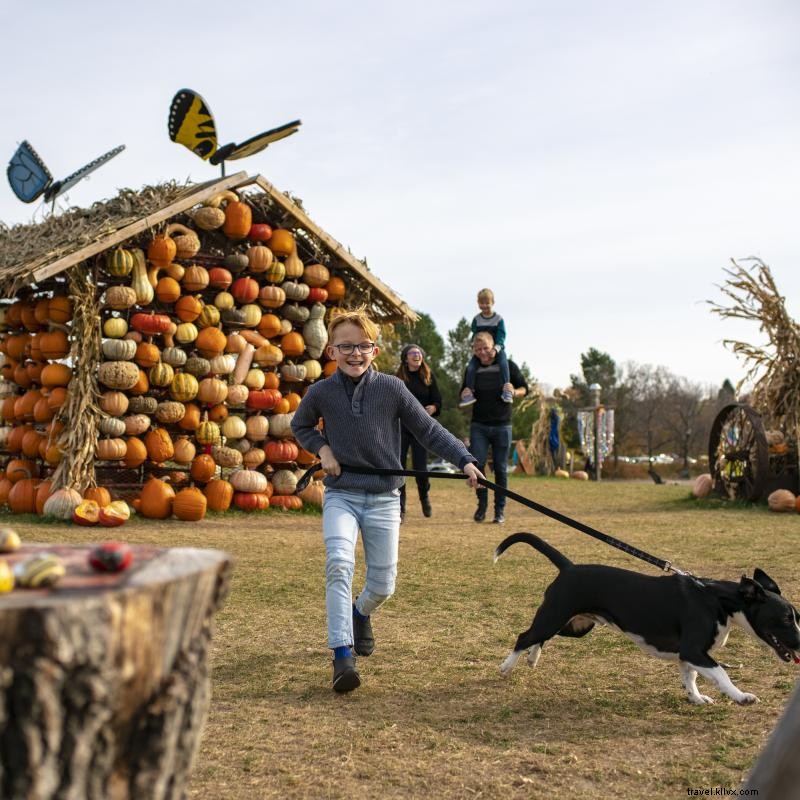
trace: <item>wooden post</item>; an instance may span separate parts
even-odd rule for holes
[[[800,684],[798,684],[788,704],[748,777],[744,789],[757,790],[759,800],[782,800],[796,796],[800,782],[800,761],[797,756],[800,745]]]
[[[98,574],[88,567],[89,546],[52,546],[30,545],[5,558],[12,564],[43,550],[63,559],[68,573],[53,590],[18,589],[0,597],[0,797],[39,800],[58,798],[97,800],[160,800],[183,798],[210,702],[208,655],[214,615],[227,593],[231,567],[229,556],[219,551],[184,548],[174,549],[134,546],[134,564],[122,574]]]

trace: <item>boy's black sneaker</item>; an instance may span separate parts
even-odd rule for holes
[[[355,665],[355,659],[352,655],[333,660],[333,689],[338,693],[344,693],[349,692],[359,687],[361,682],[360,677]]]
[[[421,499],[421,506],[424,517],[432,517],[432,507],[429,499],[430,498],[426,497]]]
[[[369,616],[365,618],[353,613],[353,649],[357,655],[367,657],[373,653],[375,646],[375,642],[370,620]]]
[[[475,522],[481,522],[485,520],[486,514],[486,509],[479,506],[475,512],[473,518]]]

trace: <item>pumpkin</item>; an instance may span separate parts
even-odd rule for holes
[[[288,438],[292,436],[291,422],[295,413],[293,412],[282,414],[273,414],[270,423],[270,435],[276,438]]]
[[[147,458],[147,450],[143,441],[135,436],[129,436],[127,440],[127,450],[123,461],[128,468],[138,468]]]
[[[231,472],[228,479],[235,490],[241,492],[253,492],[262,493],[266,491],[268,483],[267,477],[262,473],[253,470],[239,469]]]
[[[137,248],[132,251],[134,259],[134,264],[131,283],[131,286],[136,295],[138,305],[143,306],[149,305],[152,301],[154,296],[154,288],[148,275],[146,261],[143,252]]]
[[[573,479],[580,480],[588,481],[589,477],[587,472],[582,470],[574,470],[571,476]]]
[[[129,436],[138,436],[148,431],[151,425],[151,420],[146,414],[140,413],[136,413],[125,417],[123,421],[124,429],[125,434]]]
[[[346,291],[346,285],[342,278],[335,276],[331,276],[329,280],[324,287],[326,289],[329,301],[338,303],[340,301],[344,299]]]
[[[37,340],[39,343],[42,357],[48,360],[57,360],[66,357],[69,352],[70,347],[67,333],[59,329],[40,334]]]
[[[98,440],[95,450],[95,458],[99,460],[112,461],[123,460],[127,451],[127,443],[125,439],[119,438],[108,438]]]
[[[75,509],[81,503],[83,499],[80,493],[76,490],[72,488],[61,488],[50,494],[43,506],[43,514],[47,516],[52,516],[64,520],[70,520]]]
[[[267,245],[274,255],[281,257],[286,257],[295,252],[296,248],[296,244],[295,239],[291,231],[283,228],[278,228],[273,230]]]
[[[134,359],[137,349],[137,342],[127,339],[108,338],[103,340],[102,345],[102,351],[105,358],[111,360],[120,360],[122,361]]]
[[[170,385],[175,375],[173,368],[169,364],[163,363],[158,363],[149,370],[148,377],[151,385],[159,387],[165,387]]]
[[[215,511],[227,511],[230,507],[232,501],[234,490],[230,483],[225,480],[214,478],[208,482],[203,491],[207,499],[208,509]]]
[[[211,372],[211,365],[209,359],[193,356],[189,358],[184,366],[184,372],[196,377],[201,377],[207,375]]]
[[[269,432],[269,419],[265,416],[258,414],[246,418],[246,434],[247,439],[253,442],[261,442],[265,440]]]
[[[254,223],[251,227],[247,237],[248,239],[256,241],[268,241],[272,234],[272,228],[269,224],[261,223]]]
[[[255,363],[261,366],[276,366],[282,362],[283,358],[283,353],[281,349],[274,345],[268,343],[258,347],[254,355],[254,359]]]
[[[303,354],[305,350],[305,342],[302,335],[293,331],[281,337],[280,346],[285,356],[292,358],[297,357]]]
[[[183,260],[190,259],[194,257],[200,249],[200,242],[199,238],[195,232],[185,226],[178,223],[173,223],[167,226],[166,234],[172,237],[176,247],[176,257]],[[173,233],[179,233],[175,237]]]
[[[131,513],[130,508],[126,502],[121,500],[111,501],[104,506],[100,504],[100,509],[98,517],[99,524],[104,527],[116,527],[121,525],[129,519]],[[112,568],[112,572],[123,569],[130,563],[131,553],[130,549],[122,551],[122,560],[111,562],[118,565]],[[109,543],[105,546],[109,547],[117,543]],[[123,548],[127,548],[127,545],[122,545]]]
[[[303,275],[303,281],[313,288],[319,288],[324,286],[330,281],[330,272],[325,266],[317,263],[308,265],[304,268]]]
[[[162,334],[168,331],[171,327],[172,323],[169,317],[163,314],[137,312],[131,317],[130,324],[136,330],[144,334],[153,335]]]
[[[246,468],[250,469],[254,469],[264,463],[267,458],[263,449],[259,447],[251,447],[243,453],[243,463]]]
[[[303,366],[305,369],[305,381],[312,382],[320,378],[322,372],[322,368],[319,361],[315,359],[308,359],[303,362]],[[294,411],[294,408],[290,409]]]
[[[281,286],[288,300],[297,301],[303,301],[309,296],[310,288],[306,283],[299,283],[292,280],[288,280],[281,284]]]
[[[119,317],[109,317],[103,324],[103,334],[109,338],[120,339],[125,336],[128,331],[128,325],[127,321]]]
[[[289,392],[284,395],[284,399],[289,403],[289,411],[295,411],[300,404],[301,398],[299,394],[295,392]]]
[[[98,381],[112,389],[127,390],[135,386],[139,378],[140,371],[136,365],[129,361],[108,361],[100,364],[98,368]]]
[[[106,391],[98,398],[98,403],[102,411],[112,416],[122,416],[128,410],[129,402],[127,395],[120,391]]]
[[[162,463],[171,459],[174,454],[174,449],[172,440],[168,432],[163,428],[153,428],[147,432],[144,440],[149,459],[156,463]]]
[[[204,329],[210,326],[216,326],[219,324],[221,317],[219,309],[215,305],[209,304],[205,304],[196,320],[198,328]]]
[[[200,423],[200,407],[195,403],[186,403],[184,415],[179,423],[179,427],[184,430],[193,431],[197,428]]]
[[[220,440],[221,434],[219,426],[216,422],[206,420],[199,424],[195,432],[195,437],[198,443],[205,445],[212,445]]]
[[[254,273],[262,273],[268,271],[273,265],[274,259],[272,251],[268,248],[262,245],[256,245],[249,248],[246,253],[248,261],[249,270]],[[281,272],[283,268],[281,264]]]
[[[304,366],[290,363],[282,365],[280,369],[282,380],[286,382],[302,382],[306,377],[306,371]],[[286,410],[288,412],[288,406]]]
[[[133,306],[137,303],[137,295],[133,288],[126,286],[112,286],[105,292],[105,305],[110,308],[116,310],[125,310]]]
[[[312,480],[306,488],[299,492],[298,496],[306,503],[320,508],[323,506],[325,489],[323,481]]]
[[[242,452],[234,448],[222,445],[213,445],[211,449],[211,453],[216,463],[223,467],[233,468],[240,466],[243,462]]]
[[[293,471],[285,469],[279,469],[274,474],[271,481],[275,494],[280,495],[289,495],[293,494],[296,488],[298,478]]]
[[[223,231],[228,238],[237,240],[246,238],[252,225],[252,213],[249,205],[238,200],[228,202],[225,208],[225,221],[223,225]]]
[[[210,377],[201,380],[198,387],[197,398],[204,403],[208,405],[214,405],[222,403],[227,396],[228,390],[226,383],[216,377]]]
[[[105,268],[106,272],[115,277],[124,277],[130,274],[133,268],[134,263],[133,254],[128,250],[119,247],[106,253]]]
[[[201,229],[207,231],[214,230],[222,226],[225,221],[225,215],[222,209],[204,206],[193,213],[193,222]]]
[[[175,492],[169,484],[155,477],[151,477],[143,486],[140,496],[140,512],[145,518],[165,519],[172,514],[172,504],[175,497]]]
[[[175,334],[175,339],[182,344],[188,344],[195,341],[198,335],[198,328],[191,322],[182,322],[177,327]]]
[[[264,510],[268,508],[270,504],[270,497],[265,493],[236,492],[233,497],[233,502],[236,507],[242,510],[247,511]]]
[[[702,499],[708,497],[713,489],[713,480],[711,475],[707,473],[697,476],[692,487],[692,493],[695,498]]]
[[[303,502],[300,497],[293,495],[282,495],[278,494],[271,497],[270,500],[270,507],[275,507],[280,508],[285,511],[288,510],[298,510],[302,508]]]
[[[190,475],[193,480],[204,483],[209,481],[216,475],[217,465],[213,458],[210,454],[199,454],[191,461]]]
[[[260,289],[257,294],[258,302],[263,306],[267,308],[278,308],[285,304],[286,296],[284,291],[280,286],[269,285]]]
[[[11,511],[16,514],[23,513],[36,513],[36,493],[39,483],[38,478],[24,478],[16,481],[10,489],[8,494],[7,503]]]
[[[198,352],[205,358],[211,359],[221,355],[224,351],[226,347],[228,339],[221,329],[217,327],[210,326],[202,329],[199,333],[195,342]]]
[[[249,390],[248,386],[241,384],[235,384],[228,387],[228,394],[227,401],[228,405],[235,407],[244,406],[249,395]]]
[[[170,395],[172,399],[180,402],[185,403],[191,400],[197,396],[199,385],[197,380],[193,375],[186,373],[176,373],[170,386]]]
[[[73,306],[72,301],[68,296],[62,295],[56,295],[47,302],[47,317],[48,321],[58,324],[64,324],[70,321],[73,315]]]
[[[278,284],[283,282],[285,278],[285,266],[279,261],[276,260],[272,263],[271,263],[264,273],[264,276],[269,283]]]
[[[288,303],[282,307],[281,312],[284,319],[289,319],[292,323],[303,324],[310,318],[310,309],[306,306],[301,306],[296,303]]]
[[[148,245],[147,254],[148,260],[155,265],[160,267],[164,267],[171,263],[175,257],[177,252],[177,248],[173,239],[165,233],[154,236]]]
[[[203,308],[202,300],[198,296],[190,295],[184,295],[174,304],[174,311],[178,318],[183,322],[192,322],[198,318]]]
[[[126,427],[124,421],[117,417],[104,416],[99,420],[98,427],[99,432],[105,436],[118,437],[125,434]]]
[[[199,521],[205,516],[207,507],[207,499],[201,490],[194,487],[188,487],[177,493],[172,504],[172,510],[174,515],[179,519],[185,521]]]
[[[139,369],[136,383],[127,390],[130,395],[144,395],[149,389],[149,380],[146,373],[143,370]],[[123,363],[129,363],[128,361]]]
[[[161,360],[165,363],[173,367],[179,367],[185,365],[187,358],[187,354],[182,348],[176,347],[165,347],[161,353]]]
[[[168,276],[164,276],[158,280],[155,290],[156,297],[160,303],[170,305],[176,302],[181,296],[181,286],[176,280]]]
[[[204,267],[197,265],[193,265],[186,269],[181,281],[184,288],[189,292],[199,292],[203,290],[208,286],[209,280],[209,276],[208,272]]]
[[[270,440],[264,447],[266,460],[271,464],[278,464],[294,462],[297,458],[299,453],[299,448],[294,442],[282,440],[278,441],[274,440]]]
[[[228,254],[225,259],[225,265],[232,273],[237,274],[249,268],[249,261],[246,255],[240,252],[234,252]]]
[[[84,499],[95,500],[101,509],[107,507],[111,502],[111,496],[109,490],[104,487],[93,486],[86,489],[84,493]]]
[[[138,396],[130,398],[128,409],[131,413],[138,414],[154,414],[157,409],[158,401],[155,397],[147,396]]]
[[[281,393],[277,390],[269,389],[263,389],[259,390],[250,390],[247,401],[247,407],[262,410],[269,410],[273,409],[275,405],[281,397]]]
[[[786,512],[795,510],[796,497],[791,491],[784,489],[777,489],[768,496],[767,500],[770,510],[778,512]]]
[[[156,418],[161,422],[165,424],[174,424],[180,422],[185,413],[185,407],[183,403],[176,401],[166,401],[158,404],[155,413]]]
[[[191,464],[196,455],[196,449],[193,443],[189,440],[187,436],[180,436],[174,443],[174,451],[173,460],[179,464]]]
[[[57,386],[66,387],[69,383],[72,377],[72,369],[64,364],[56,363],[51,363],[43,368],[40,377],[40,382],[42,386],[49,387],[55,387]]]
[[[212,288],[222,290],[228,289],[232,282],[232,275],[230,271],[223,267],[216,266],[209,269],[208,272],[209,281],[208,285]]]
[[[235,302],[233,295],[226,291],[221,291],[215,297],[212,304],[221,311],[233,309]]]

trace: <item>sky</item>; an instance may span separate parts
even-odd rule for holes
[[[617,363],[653,364],[707,388],[742,378],[745,365],[723,346],[723,338],[763,342],[757,326],[712,315],[707,300],[719,300],[729,261],[755,255],[768,263],[793,317],[800,318],[800,228],[797,221],[800,180],[800,5],[791,0],[642,2],[634,0],[486,0],[328,3],[322,1],[210,3],[139,2],[133,5],[6,0],[0,7],[4,44],[0,54],[0,155],[8,161],[21,140],[28,138],[58,180],[120,143],[128,149],[59,198],[62,209],[113,197],[119,189],[163,182],[213,180],[219,171],[167,137],[170,99],[184,86],[202,94],[214,114],[221,145],[298,118],[304,123],[297,134],[227,168],[259,175],[302,199],[311,218],[360,258],[414,309],[431,315],[441,335],[477,313],[476,291],[489,286],[506,324],[508,353],[548,387],[564,387],[580,369],[580,356],[592,347],[609,354]],[[0,221],[10,225],[41,219],[50,207],[19,203],[4,180],[0,189]]]

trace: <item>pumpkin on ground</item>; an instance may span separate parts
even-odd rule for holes
[[[179,519],[185,521],[197,521],[202,519],[206,515],[207,502],[207,498],[200,489],[193,487],[188,487],[178,492],[173,501],[172,506],[173,514]]]

